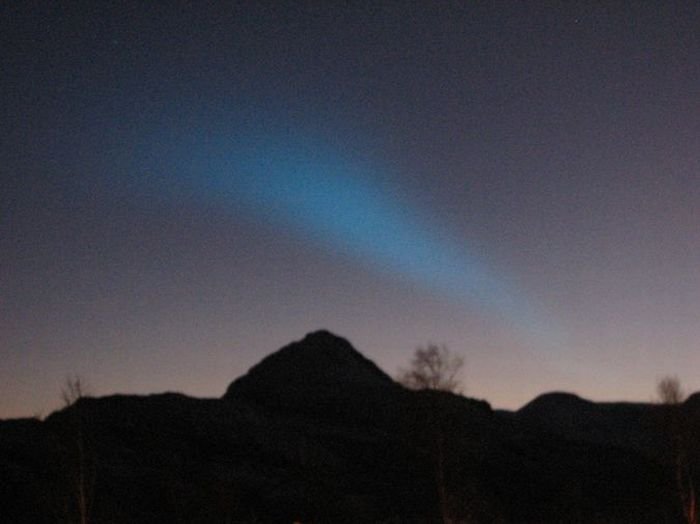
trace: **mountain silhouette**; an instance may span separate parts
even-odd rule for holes
[[[348,341],[324,330],[307,334],[301,341],[293,342],[265,358],[245,375],[231,383],[223,398],[227,400],[244,401],[272,411],[303,414],[317,418],[347,420],[347,416],[356,422],[374,418],[391,399],[402,395],[402,388],[372,362],[359,353]]]
[[[445,522],[541,524],[567,522],[668,523],[683,522],[665,420],[684,418],[689,442],[700,441],[698,394],[676,410],[652,404],[594,403],[565,392],[542,395],[516,412],[493,411],[487,403],[440,391],[412,391],[400,386],[344,339],[326,331],[317,331],[271,354],[229,385],[222,398],[198,399],[175,393],[84,398],[40,421],[35,419],[0,420],[0,504],[3,521],[29,523],[80,522],[81,505],[77,494],[83,492],[90,523],[315,522],[319,523],[392,522],[423,524]],[[697,453],[687,453],[688,467],[699,472]]]
[[[326,385],[354,389],[379,386],[388,387],[395,386],[394,381],[371,361],[358,352],[348,341],[325,330],[308,333],[301,341],[294,342],[273,353],[251,368],[247,374],[233,382],[227,390],[225,397],[236,396],[243,396],[256,398],[255,391],[266,388],[273,388],[283,390],[290,384],[297,388],[300,383]]]

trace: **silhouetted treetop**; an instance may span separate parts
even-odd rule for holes
[[[455,392],[460,391],[461,375],[463,364],[463,357],[454,354],[444,345],[429,344],[425,347],[420,347],[416,349],[408,369],[399,371],[398,381],[406,387],[419,390],[428,389]]]
[[[680,405],[685,399],[685,393],[678,378],[674,376],[665,376],[658,381],[657,386],[657,395],[660,402],[666,405]]]

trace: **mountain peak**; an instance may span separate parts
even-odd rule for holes
[[[351,345],[346,339],[335,334],[325,329],[319,329],[319,330],[307,333],[304,338],[301,342],[305,342],[309,343],[312,342],[333,343],[344,344]]]
[[[355,349],[349,341],[326,330],[320,330],[307,334],[302,340],[291,343],[265,358],[249,370],[247,374],[232,382],[224,395],[224,399],[240,399],[277,410],[289,410],[309,412],[321,410],[321,405],[359,403],[376,397],[378,392],[399,387],[390,377]]]

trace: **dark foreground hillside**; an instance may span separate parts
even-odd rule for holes
[[[518,412],[493,412],[486,403],[446,393],[409,391],[401,387],[343,339],[326,332],[317,332],[272,354],[230,385],[222,399],[195,399],[177,394],[85,398],[43,420],[0,420],[0,521],[21,523],[78,522],[104,523],[361,522],[424,523],[684,523],[675,466],[678,420],[683,420],[684,442],[694,442],[700,413],[696,396],[675,411],[646,404],[595,404],[567,394],[543,395]],[[689,471],[697,458],[688,446],[683,456]]]

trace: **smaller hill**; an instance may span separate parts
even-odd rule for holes
[[[593,403],[580,397],[576,394],[565,392],[550,392],[538,396],[520,409],[517,413],[521,416],[531,419],[545,419],[560,416],[568,417],[571,416],[579,417],[582,413],[589,412],[594,407]]]
[[[577,442],[585,442],[600,445],[631,449],[649,456],[656,456],[663,443],[660,422],[652,404],[623,402],[615,402],[595,403],[570,393],[554,392],[540,395],[515,413],[515,418],[533,428],[543,430]]]

